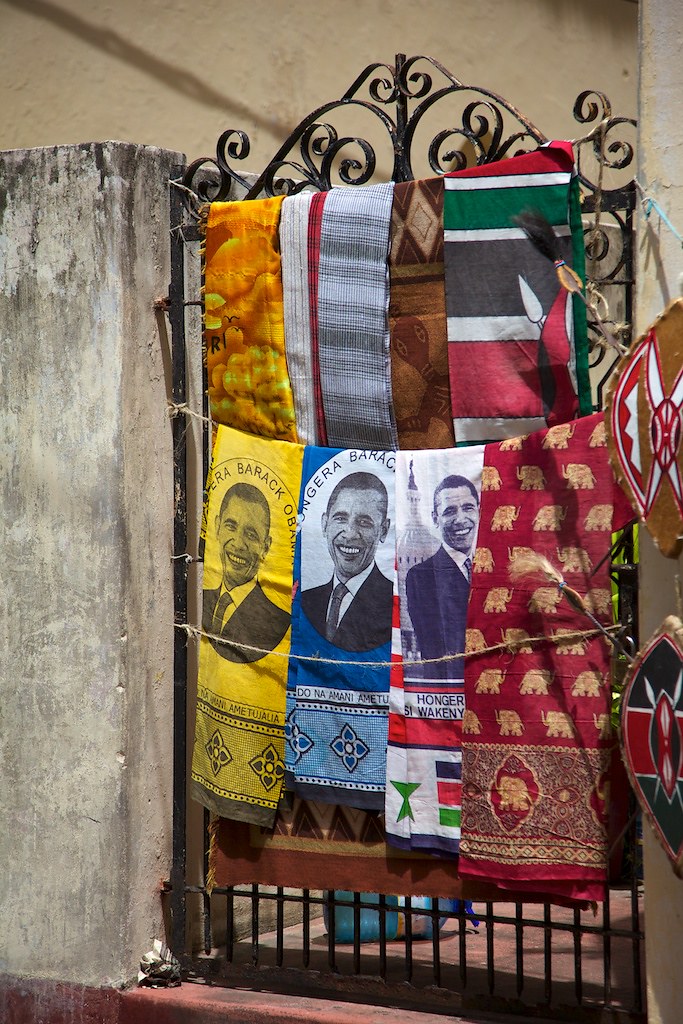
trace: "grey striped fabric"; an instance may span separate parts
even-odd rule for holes
[[[369,187],[334,188],[328,195],[323,212],[320,245],[318,289],[319,347],[320,372],[328,445],[349,448],[357,447],[384,450],[397,449],[398,441],[391,391],[388,314],[389,290],[388,258],[393,191],[393,182]]]
[[[294,404],[298,437],[300,444],[317,444],[311,341],[308,272],[308,218],[312,192],[284,198],[281,210],[280,227],[281,270],[283,286],[285,351]]]

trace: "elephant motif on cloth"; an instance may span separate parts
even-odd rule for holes
[[[487,613],[502,613],[506,612],[508,604],[512,598],[513,594],[513,590],[509,588],[499,587],[489,589],[484,605],[484,611]]]
[[[525,465],[517,467],[516,474],[517,478],[520,482],[520,490],[524,491],[535,490],[544,490],[546,485],[546,481],[541,467],[533,465]]]
[[[562,476],[566,480],[568,489],[581,490],[593,490],[595,486],[596,480],[589,466],[584,464],[572,463],[568,463],[562,469]]]
[[[502,484],[499,472],[495,467],[483,467],[482,474],[482,490],[491,490],[496,491],[500,490]]]
[[[585,670],[579,674],[572,686],[572,696],[578,696],[599,697],[603,686],[603,678],[600,673],[592,670]]]
[[[574,738],[575,734],[575,728],[573,718],[571,713],[554,710],[550,710],[546,712],[541,711],[541,720],[546,728],[548,738],[554,737],[563,738]]]
[[[560,528],[566,517],[567,513],[567,508],[559,505],[544,505],[537,513],[533,521],[533,531],[556,531]]]
[[[500,797],[499,810],[526,811],[530,809],[532,802],[526,782],[521,778],[516,776],[500,775],[496,783],[496,789]]]
[[[524,546],[513,546],[512,548],[508,548],[509,560],[509,568],[513,569],[517,560],[524,559],[531,555],[533,556],[534,552],[533,548]]]
[[[519,689],[520,694],[526,694],[547,695],[554,678],[552,671],[543,669],[531,669],[525,673],[520,684]]]
[[[486,669],[480,674],[475,687],[475,692],[480,693],[487,693],[498,694],[505,678],[505,674],[503,670],[497,669]]]
[[[555,614],[558,606],[562,599],[561,591],[556,587],[539,587],[534,591],[528,605],[530,611],[545,614]]]
[[[524,442],[530,435],[520,435],[520,436],[503,440],[500,444],[500,450],[505,452],[520,451],[523,449]]]
[[[477,573],[482,572],[494,572],[495,565],[492,553],[489,548],[482,547],[476,549],[473,562],[473,572]]]
[[[496,722],[498,723],[501,736],[521,736],[524,731],[524,725],[518,712],[513,709],[496,709],[495,714]]]
[[[470,709],[465,709],[462,720],[462,729],[463,733],[473,734],[477,735],[481,733],[482,729],[481,723],[477,715]]]
[[[604,802],[598,791],[610,763],[610,653],[604,639],[576,609],[551,576],[531,572],[530,554],[546,557],[580,595],[594,598],[595,617],[606,625],[612,621],[608,552],[611,530],[619,530],[632,519],[632,510],[610,471],[607,448],[602,442],[601,414],[593,414],[527,437],[522,450],[487,444],[483,461],[498,468],[503,487],[497,492],[482,491],[477,545],[490,551],[496,567],[493,575],[473,574],[468,609],[467,629],[480,630],[487,649],[465,660],[465,707],[477,716],[482,731],[463,735],[463,795],[459,873],[469,879],[497,878],[512,888],[516,879],[538,880],[553,893],[579,898],[603,899],[609,849]],[[504,613],[484,611],[491,590],[514,586],[514,594]],[[476,685],[486,671],[498,668],[506,673],[499,695]],[[523,788],[511,790],[501,776],[522,779],[531,798],[525,801]],[[524,467],[539,467],[545,482],[542,490],[531,485],[538,478]],[[510,506],[517,515],[510,531],[502,527]]]
[[[586,551],[582,548],[571,546],[561,548],[557,547],[557,556],[564,568],[565,573],[575,572],[584,573],[589,573],[592,568],[592,562]]]
[[[529,641],[529,633],[524,629],[514,627],[510,627],[501,630],[502,639],[505,644],[514,649],[517,654],[531,654],[533,649],[531,645],[525,641]]]
[[[546,450],[553,449],[567,449],[575,431],[575,424],[559,424],[548,429],[542,442],[542,448]]]
[[[487,645],[483,632],[479,629],[475,628],[467,628],[465,636],[465,654],[472,654],[477,653],[486,649]]]
[[[592,432],[589,438],[589,448],[606,447],[607,443],[606,428],[604,420],[600,420]]]
[[[584,602],[590,611],[594,614],[605,615],[609,615],[612,609],[612,596],[609,590],[602,588],[591,589],[586,596],[585,594]]]
[[[593,714],[593,721],[601,739],[605,740],[610,738],[612,733],[612,728],[609,714],[604,712],[599,714]]]
[[[582,656],[585,654],[589,641],[585,638],[574,636],[575,631],[565,628],[558,628],[552,636],[557,639],[556,648],[557,653],[561,656],[570,655]],[[568,639],[559,639],[567,635]]]
[[[595,504],[589,511],[584,520],[584,528],[588,531],[612,531],[612,506],[603,504]]]
[[[495,531],[512,530],[516,521],[519,517],[521,509],[512,505],[500,505],[495,512],[491,524],[491,529]]]

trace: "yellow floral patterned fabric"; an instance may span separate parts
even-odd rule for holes
[[[297,441],[294,406],[285,357],[283,298],[278,231],[283,196],[269,199],[211,204],[205,221],[204,288],[205,342],[209,400],[213,419],[219,423],[262,436],[290,441]]]

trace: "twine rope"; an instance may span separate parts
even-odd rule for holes
[[[185,403],[176,403],[168,402],[167,405],[169,418],[173,419],[179,416],[184,415],[192,417],[201,421],[209,425],[212,425],[212,421],[204,415],[193,410]]]
[[[202,637],[243,651],[280,657],[298,661],[349,667],[387,668],[393,666],[407,668],[423,665],[432,665],[452,662],[464,658],[476,657],[486,654],[504,650],[513,655],[519,647],[542,642],[565,643],[577,639],[591,639],[601,635],[605,632],[616,632],[620,627],[615,625],[591,630],[577,630],[560,634],[545,634],[513,641],[508,641],[461,654],[445,655],[437,658],[406,661],[402,658],[388,661],[350,660],[344,659],[324,658],[319,655],[302,655],[289,652],[274,651],[224,638],[189,623],[174,623],[175,628],[184,632],[191,639],[198,640]]]
[[[604,134],[609,125],[610,118],[605,117],[584,136],[570,140],[572,146],[582,145],[583,144],[593,140],[599,133],[603,133],[603,141],[604,139]]]

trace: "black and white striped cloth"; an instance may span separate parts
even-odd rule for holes
[[[334,188],[325,201],[321,230],[318,292],[320,371],[328,444],[332,446],[391,450],[399,447],[391,391],[388,315],[389,290],[388,259],[393,192],[393,182],[365,188]]]

